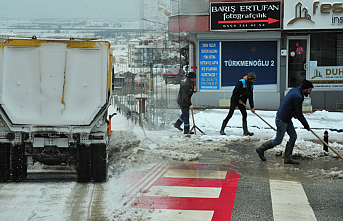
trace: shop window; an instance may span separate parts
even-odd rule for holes
[[[336,66],[340,65],[337,58],[343,55],[338,55],[340,54],[342,50],[339,50],[337,46],[338,38],[342,38],[342,34],[330,33],[322,33],[318,34],[311,34],[310,59],[312,61],[317,61],[317,65],[320,66]]]

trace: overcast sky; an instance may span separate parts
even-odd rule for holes
[[[12,19],[19,18],[39,19],[50,18],[139,18],[140,16],[139,9],[143,7],[142,1],[138,0],[3,0],[0,4],[0,18],[8,18]]]

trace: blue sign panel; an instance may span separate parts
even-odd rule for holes
[[[199,70],[200,76],[199,80],[200,86],[200,90],[219,90],[219,85],[220,85],[219,81],[220,61],[220,43],[218,42],[200,42],[200,55]]]
[[[234,42],[222,42],[221,81],[221,87],[231,86],[235,86],[238,80],[245,76],[250,72],[255,72],[257,77],[255,85],[277,84],[277,41],[250,41],[238,42]]]

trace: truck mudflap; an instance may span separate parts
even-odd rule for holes
[[[0,146],[0,182],[6,182],[9,180],[11,180],[15,182],[20,182],[24,180],[26,178],[27,174],[27,167],[25,153],[25,149],[24,145],[15,145],[8,143],[1,143]]]
[[[89,182],[92,178],[96,182],[106,182],[108,175],[108,164],[107,145],[103,144],[94,144],[90,145],[79,145],[77,148],[78,155],[77,176],[77,182]]]

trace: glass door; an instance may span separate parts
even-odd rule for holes
[[[297,36],[299,37],[289,37],[288,40],[288,51],[287,62],[288,60],[287,71],[288,75],[287,84],[288,88],[291,88],[299,86],[302,80],[306,79],[308,67],[309,61],[308,63],[309,53],[309,37],[307,36],[301,37]]]

